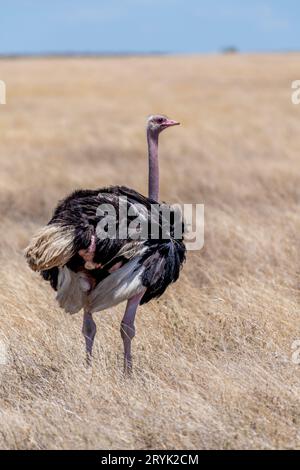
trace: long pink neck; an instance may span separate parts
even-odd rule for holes
[[[158,201],[159,197],[159,174],[158,151],[158,133],[149,132],[149,128],[147,131],[148,149],[149,162],[148,187],[148,194],[149,198],[154,199],[152,200]]]

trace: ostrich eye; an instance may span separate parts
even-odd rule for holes
[[[162,124],[164,120],[163,118],[158,118],[157,121],[158,124]]]

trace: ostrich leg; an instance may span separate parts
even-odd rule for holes
[[[86,360],[87,366],[91,366],[92,350],[93,346],[94,338],[96,334],[96,325],[93,319],[92,315],[89,311],[85,309],[84,311],[83,322],[82,332],[84,336],[86,345]]]
[[[135,296],[128,300],[126,308],[121,324],[120,332],[123,340],[124,348],[124,373],[129,375],[132,371],[131,342],[135,335],[135,328],[134,324],[136,312],[140,302],[143,296],[145,291]]]

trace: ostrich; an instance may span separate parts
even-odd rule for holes
[[[130,373],[132,369],[131,342],[135,334],[135,318],[138,306],[162,295],[168,286],[177,280],[185,257],[185,246],[182,238],[175,235],[176,221],[183,229],[183,223],[180,214],[165,204],[159,203],[159,182],[158,141],[160,133],[164,130],[180,124],[162,115],[151,115],[147,123],[148,161],[149,166],[148,185],[148,198],[124,186],[107,187],[96,190],[78,190],[59,203],[50,222],[35,235],[25,251],[27,261],[32,270],[39,271],[57,292],[58,303],[67,312],[73,314],[83,309],[83,324],[82,331],[85,341],[87,365],[91,363],[93,344],[96,332],[96,325],[93,318],[93,313],[112,307],[126,300],[127,304],[120,328],[124,349],[124,371]],[[154,205],[159,208],[159,217],[154,220],[159,229],[160,236],[153,239],[149,237],[119,238],[100,237],[97,228],[104,217],[98,206],[110,204],[117,212],[120,208],[120,201],[126,200],[127,208],[131,209],[148,225],[152,223],[151,215]],[[160,211],[167,207],[170,211],[168,237],[162,237],[161,233],[165,220]],[[118,227],[124,222],[117,215],[116,223]],[[126,223],[128,227],[133,218],[128,217]]]

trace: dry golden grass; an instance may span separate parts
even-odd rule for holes
[[[0,108],[0,222],[1,226],[0,337],[2,348],[6,345],[8,363],[0,366],[0,447],[14,449],[115,448],[223,448],[300,448],[299,366],[293,364],[291,344],[299,337],[299,261],[300,201],[299,164],[300,138],[299,128],[300,108],[290,104],[290,82],[300,77],[299,55],[271,55],[267,56],[241,56],[20,60],[0,60],[0,78],[7,83],[7,105]],[[22,252],[33,232],[48,220],[57,201],[75,188],[94,188],[110,184],[124,184],[146,193],[147,173],[144,127],[146,114],[160,111],[182,122],[182,127],[166,131],[161,140],[161,198],[170,202],[204,202],[206,209],[206,237],[204,251],[189,254],[180,280],[163,298],[140,309],[137,319],[137,335],[134,341],[135,374],[131,381],[122,378],[122,345],[118,329],[123,306],[95,315],[98,328],[93,369],[85,370],[80,315],[69,317],[56,306],[53,290],[26,266]]]

